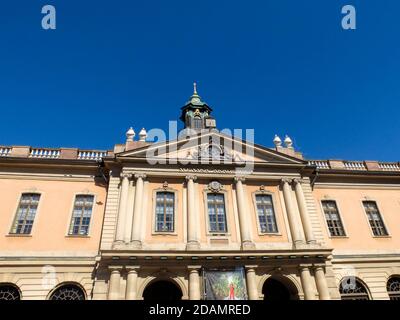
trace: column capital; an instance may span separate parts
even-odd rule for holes
[[[239,182],[245,182],[246,178],[242,176],[236,176],[235,175],[234,180],[236,183]]]
[[[144,179],[148,176],[144,173],[135,173],[134,176],[135,179]]]
[[[304,269],[310,270],[310,269],[312,266],[312,264],[300,264],[299,266],[299,270],[306,270]]]
[[[289,178],[282,178],[280,181],[281,186],[286,185],[284,184],[289,184],[291,183],[291,179]]]
[[[321,270],[319,269],[325,270],[325,266],[326,268],[325,264],[313,264],[313,269],[316,270]]]
[[[190,272],[195,271],[200,271],[202,267],[201,265],[191,265],[187,266],[187,268]]]
[[[137,273],[139,271],[140,267],[141,266],[125,266],[125,268],[128,273],[135,272]]]
[[[133,176],[131,175],[133,174],[125,172],[121,172],[120,175],[121,178],[125,178],[129,179]]]
[[[123,266],[108,266],[108,268],[112,273],[117,272],[121,272],[123,268]]]
[[[197,176],[195,175],[188,175],[185,177],[186,181],[193,180],[191,181],[196,181],[197,180]]]
[[[245,269],[246,271],[249,270],[254,270],[255,271],[258,267],[258,265],[245,265]]]
[[[299,184],[300,186],[302,182],[300,178],[296,178],[292,179],[293,184],[295,185]]]

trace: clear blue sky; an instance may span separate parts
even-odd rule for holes
[[[70,0],[23,1],[2,1],[0,27],[0,102],[1,110],[0,145],[24,145],[58,147],[112,148],[114,144],[124,142],[126,129],[132,125],[138,133],[141,127],[167,129],[168,120],[176,120],[180,114],[180,108],[191,95],[193,81],[197,81],[200,95],[212,106],[220,128],[254,128],[256,143],[271,146],[274,134],[290,134],[299,150],[309,158],[330,158],[399,161],[400,139],[400,0],[328,0],[264,0],[254,1],[212,0],[92,1]],[[41,7],[46,4],[54,4],[57,10],[57,30],[47,32],[41,28]],[[341,27],[341,7],[351,3],[357,8],[357,31],[344,31]]]

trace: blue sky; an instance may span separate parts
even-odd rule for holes
[[[124,142],[126,130],[132,125],[138,133],[141,127],[168,129],[168,121],[179,119],[180,109],[192,93],[192,82],[197,80],[199,93],[213,108],[219,128],[254,128],[256,143],[271,146],[274,133],[292,136],[296,147],[309,158],[399,161],[400,137],[400,62],[399,21],[400,2],[396,0],[329,0],[230,1],[226,0],[79,1],[75,0],[24,0],[1,3],[0,36],[2,43],[0,53],[0,100],[1,112],[0,145],[21,145],[107,149],[118,143]],[[41,7],[50,3],[57,8],[57,30],[47,32],[41,28]],[[357,12],[357,30],[344,31],[341,27],[341,7],[346,4],[355,5]]]

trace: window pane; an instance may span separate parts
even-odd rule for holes
[[[363,203],[369,222],[374,235],[377,236],[384,236],[388,235],[386,228],[384,224],[380,213],[377,206],[376,202],[372,201],[364,201]]]
[[[256,195],[256,202],[258,219],[260,227],[262,233],[276,233],[278,232],[273,204],[272,197],[271,195]]]
[[[69,235],[88,235],[89,227],[93,208],[94,196],[90,195],[77,195],[75,198],[74,208],[73,210]]]
[[[224,194],[211,194],[211,193],[207,195],[208,208],[209,226],[210,232],[227,232],[226,217],[225,207]]]
[[[174,193],[170,192],[156,192],[156,221],[155,226],[157,232],[174,232],[174,214],[175,204],[174,206],[175,197]]]
[[[22,194],[14,222],[11,233],[22,234],[31,234],[32,227],[37,210],[38,205],[40,197],[40,194],[24,193],[26,194]]]
[[[338,210],[337,205],[335,201],[322,201],[322,205],[324,212],[329,231],[331,236],[345,236],[345,234],[343,226]]]

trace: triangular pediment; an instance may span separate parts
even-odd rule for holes
[[[170,162],[186,164],[192,163],[203,164],[242,164],[250,162],[261,163],[306,164],[304,160],[262,146],[214,131],[212,131],[181,139],[152,144],[136,149],[127,151],[117,154],[117,158],[134,159],[146,159],[150,161],[163,160]]]

